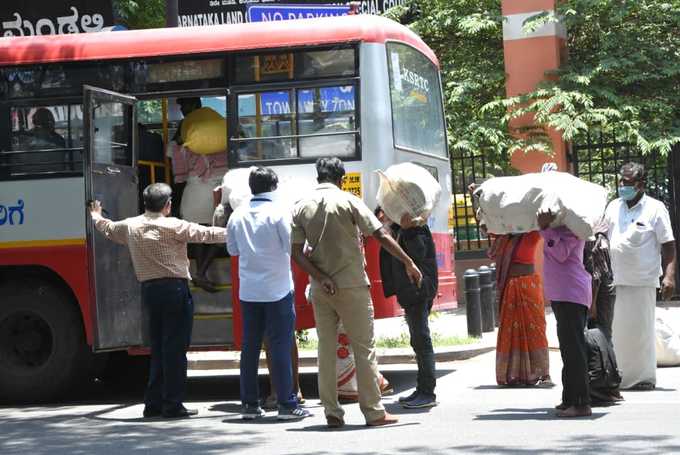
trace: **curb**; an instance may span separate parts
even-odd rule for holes
[[[478,343],[435,349],[435,361],[440,362],[446,362],[466,360],[495,350],[495,337],[484,339]],[[223,352],[211,352],[210,358],[200,358],[203,353],[189,353],[188,369],[205,371],[210,370],[227,370],[239,368],[239,356],[237,351]],[[385,349],[377,348],[378,365],[411,364],[415,364],[415,357],[411,348],[399,348]],[[299,367],[317,367],[316,351],[301,351],[299,355]],[[259,368],[266,368],[266,362],[262,356],[259,363]]]

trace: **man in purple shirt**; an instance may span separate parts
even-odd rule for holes
[[[587,348],[584,332],[587,320],[587,313],[592,301],[591,276],[584,268],[583,259],[584,241],[579,239],[567,228],[563,226],[552,228],[548,227],[555,219],[555,215],[548,211],[537,213],[537,220],[544,243],[544,286],[546,297],[550,300],[557,324],[557,331],[563,364],[562,377],[563,386],[562,403],[556,407],[558,417],[578,417],[591,416]]]

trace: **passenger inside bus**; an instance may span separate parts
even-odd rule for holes
[[[30,118],[30,123],[34,126],[29,130],[20,130],[13,133],[13,151],[25,152],[12,157],[9,163],[14,164],[11,168],[11,174],[58,172],[68,170],[68,153],[64,151],[66,144],[64,137],[57,133],[55,129],[56,121],[53,113],[47,107],[41,107],[36,109]]]
[[[226,122],[223,118],[219,123],[224,133],[218,129],[218,134],[224,134],[224,145],[221,151],[199,150],[199,146],[210,145],[220,141],[213,137],[200,137],[196,140],[188,135],[202,128],[197,123],[203,122],[208,135],[212,134],[206,124],[222,117],[210,107],[203,107],[200,97],[189,97],[176,99],[183,116],[174,138],[177,145],[173,147],[171,157],[175,184],[186,182],[179,203],[181,217],[189,221],[211,226],[214,208],[212,192],[221,182],[222,177],[227,169],[226,136]],[[194,283],[206,291],[217,292],[216,285],[208,279],[206,274],[213,260],[218,257],[223,247],[193,243],[190,248],[190,256],[196,259],[197,270],[193,277]],[[191,126],[186,122],[192,122]]]
[[[30,141],[30,147],[35,149],[66,148],[66,142],[64,138],[55,131],[55,118],[51,111],[46,108],[42,107],[37,109],[33,115],[32,119],[34,127],[29,131]]]

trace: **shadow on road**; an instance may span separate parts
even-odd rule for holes
[[[579,438],[566,438],[556,444],[554,450],[562,454],[581,454],[586,453],[607,454],[634,453],[638,455],[650,455],[662,453],[680,453],[680,445],[667,443],[675,437],[660,435],[644,435],[627,433],[625,434],[596,434],[579,436]],[[515,446],[488,444],[489,445],[480,444],[476,445],[462,445],[452,446],[442,450],[428,451],[432,455],[441,455],[453,453],[465,453],[470,454],[477,453],[484,454],[488,453],[501,454],[546,454],[546,448],[524,448]],[[399,452],[410,453],[413,448],[404,448]]]
[[[592,416],[566,419],[557,417],[554,408],[505,408],[493,410],[488,414],[477,415],[474,420],[485,421],[516,421],[539,420],[557,420],[561,421],[586,420],[596,420],[606,415],[606,413],[600,412],[593,412]]]

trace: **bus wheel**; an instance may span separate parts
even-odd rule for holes
[[[40,283],[25,284],[17,286],[15,282],[12,286],[7,285],[0,287],[0,294],[2,298],[0,305],[0,372],[0,397],[3,401],[34,402],[54,399],[62,395],[82,377],[86,370],[88,351],[84,336],[82,322],[77,307],[70,302],[68,297],[51,285]]]

